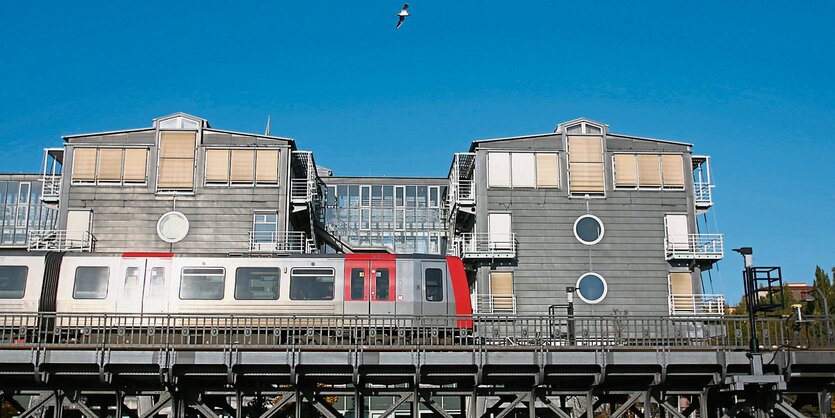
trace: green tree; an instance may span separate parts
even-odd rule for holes
[[[835,295],[833,295],[833,285],[828,274],[819,266],[816,266],[815,275],[813,286],[821,291],[827,302],[831,314],[835,301]],[[808,314],[822,315],[824,313],[823,308],[823,303],[820,299],[821,295],[813,291],[812,294],[816,299],[814,302],[810,303]]]

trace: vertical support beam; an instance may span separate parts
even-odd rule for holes
[[[62,392],[56,390],[55,392],[54,405],[54,409],[53,418],[61,418],[63,411],[63,404],[64,396]]]
[[[530,393],[528,397],[529,398],[528,409],[528,418],[537,418],[536,415],[536,408],[535,406],[537,398],[536,395],[536,387],[532,388]]]
[[[706,417],[710,416],[710,410],[708,405],[709,399],[709,394],[710,388],[703,388],[699,396],[699,411],[700,417]]]
[[[365,399],[361,389],[358,385],[355,388],[355,398],[354,413],[354,417],[360,418],[363,417],[364,407],[364,403]]]
[[[119,389],[115,393],[116,403],[116,407],[115,414],[116,418],[122,418],[123,416],[123,395]]]
[[[594,402],[593,398],[592,393],[590,390],[586,395],[586,418],[594,418]]]
[[[824,390],[818,393],[818,405],[820,413],[820,418],[828,418],[832,415],[831,401],[832,403],[831,394],[828,390],[824,389]]]
[[[295,418],[302,418],[302,408],[303,400],[301,396],[300,395],[300,390],[298,382],[296,383],[294,390],[295,390],[294,395],[294,399],[296,400],[295,407]]]
[[[474,387],[471,395],[469,398],[467,408],[467,415],[464,416],[467,418],[478,418],[478,409],[477,404],[478,396],[476,387]]]
[[[420,407],[418,388],[418,384],[415,384],[413,390],[411,406],[411,414],[412,418],[420,418],[419,405]]]
[[[236,405],[235,414],[235,418],[243,418],[243,398],[242,393],[238,390],[235,394]]]
[[[643,418],[652,418],[652,394],[651,390],[647,390],[643,396]]]

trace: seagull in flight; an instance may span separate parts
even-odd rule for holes
[[[397,23],[396,28],[397,29],[403,24],[406,18],[410,15],[408,11],[409,5],[408,3],[405,3],[402,8],[397,15],[399,19]]]

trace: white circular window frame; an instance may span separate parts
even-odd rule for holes
[[[189,231],[190,225],[188,218],[182,213],[178,211],[169,211],[160,216],[157,223],[157,233],[159,238],[165,242],[170,243],[176,243],[181,241],[187,236]],[[163,223],[166,219],[171,217],[175,217],[180,219],[185,222],[185,228],[181,236],[175,237],[168,237],[164,235],[162,229]]]
[[[574,223],[572,230],[576,239],[581,243],[589,246],[594,245],[598,243],[603,239],[605,232],[605,228],[603,223],[600,218],[594,215],[589,214],[585,214],[577,218]],[[582,239],[577,232],[577,226],[580,221],[585,218],[592,218],[597,222],[600,227],[600,233],[596,240],[592,241],[586,241]]]
[[[589,304],[597,304],[603,301],[606,297],[608,293],[608,285],[606,279],[600,274],[593,272],[589,272],[580,276],[576,282],[575,287],[577,295],[581,300]],[[580,284],[583,279],[589,276],[596,276],[602,281],[603,285],[603,290],[602,294],[598,299],[592,300],[585,298],[582,293],[580,289]]]

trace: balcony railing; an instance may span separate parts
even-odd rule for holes
[[[457,182],[452,184],[450,199],[451,197],[451,205],[471,205],[475,204],[475,197],[474,180],[458,180]]]
[[[80,252],[90,252],[94,250],[96,239],[92,234],[86,231],[48,230],[30,230],[27,239],[27,249],[30,251],[57,251]]]
[[[713,184],[705,182],[695,182],[694,184],[695,204],[697,208],[702,209],[709,209],[712,205],[712,190],[715,186]]]
[[[458,237],[450,248],[450,254],[463,258],[516,258],[517,245],[515,233],[463,233]]]
[[[695,316],[708,315],[713,316],[720,315],[724,315],[725,307],[725,299],[724,295],[718,294],[671,294],[669,297],[669,315],[688,316],[686,315]]]
[[[260,253],[298,253],[305,254],[315,252],[315,245],[312,240],[308,238],[304,232],[298,231],[281,231],[277,232],[263,231],[249,231],[249,251]]]
[[[62,176],[60,175],[46,175],[41,179],[42,183],[41,200],[45,203],[57,203],[60,197]]]
[[[307,203],[313,200],[315,192],[315,182],[305,179],[291,179],[291,201],[294,203]]]
[[[472,294],[472,302],[474,309],[474,313],[478,315],[516,315],[516,296],[512,294],[495,294],[491,295],[477,294]]]
[[[665,252],[667,260],[679,259],[688,260],[718,260],[724,257],[723,234],[683,234],[681,235],[669,235],[665,237]]]

